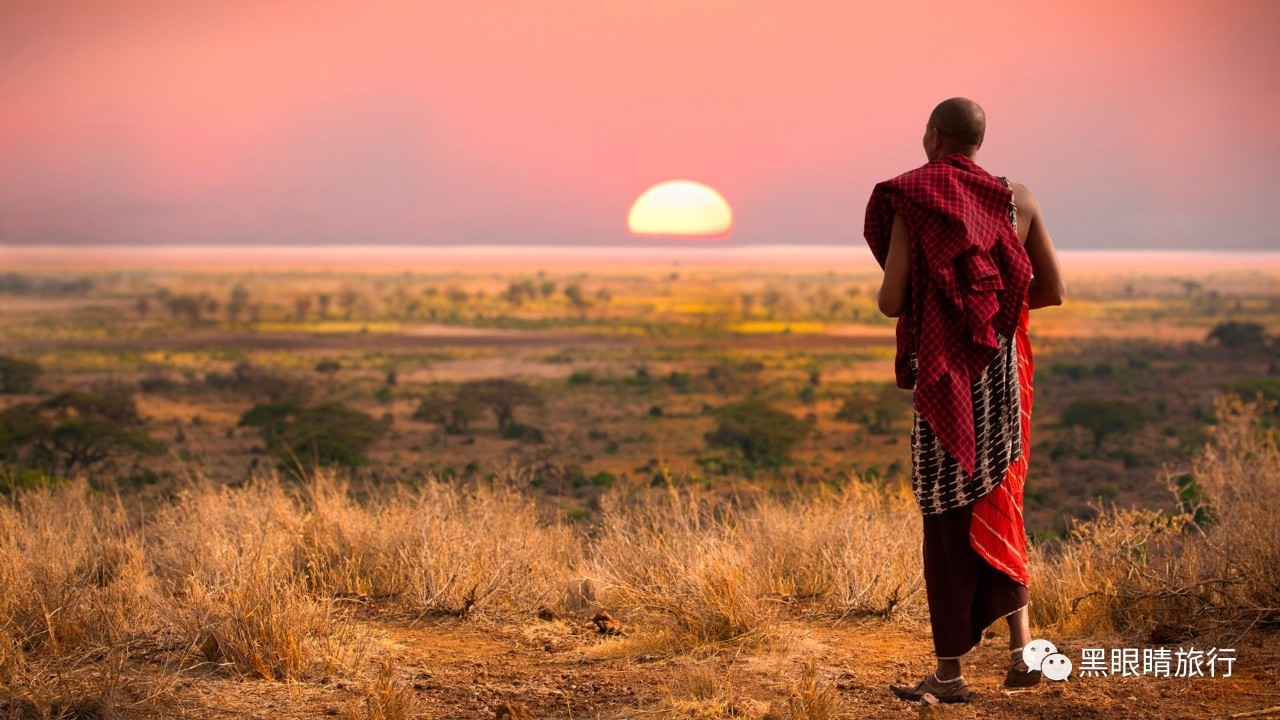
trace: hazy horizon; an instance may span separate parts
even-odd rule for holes
[[[662,245],[645,244],[584,246],[511,244],[505,245],[196,245],[0,246],[0,264],[10,271],[204,268],[212,270],[367,270],[376,271],[509,270],[515,266],[530,269],[624,268],[630,270],[686,267],[736,269],[837,270],[847,272],[879,272],[879,268],[865,245],[733,245],[709,241]],[[1151,248],[1071,249],[1059,249],[1060,259],[1068,275],[1123,274],[1171,274],[1196,275],[1220,272],[1253,272],[1280,276],[1280,250],[1232,249],[1155,249]]]

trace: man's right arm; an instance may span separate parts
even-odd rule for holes
[[[1019,208],[1025,211],[1029,224],[1025,246],[1032,266],[1033,276],[1029,292],[1029,308],[1034,309],[1062,304],[1066,293],[1065,285],[1052,241],[1044,221],[1038,201],[1030,189],[1023,185],[1016,185],[1017,196],[1016,201]]]

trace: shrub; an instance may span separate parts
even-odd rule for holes
[[[571,386],[589,385],[594,382],[595,378],[593,372],[585,370],[578,370],[570,374],[567,380],[567,384]]]
[[[341,363],[332,359],[323,359],[315,366],[314,370],[319,373],[331,376],[343,369]]]
[[[666,384],[676,392],[682,394],[689,393],[693,387],[692,376],[687,372],[680,372],[672,370],[666,377]]]
[[[35,383],[42,371],[38,364],[9,356],[0,356],[0,393],[29,393],[34,389]]]
[[[205,385],[214,390],[241,392],[257,400],[272,403],[282,403],[291,402],[305,405],[310,399],[314,390],[307,383],[254,366],[247,362],[241,362],[236,365],[229,374],[207,373],[204,379]]]
[[[1258,377],[1252,377],[1239,380],[1226,386],[1224,390],[1239,396],[1246,401],[1258,399],[1271,408],[1272,413],[1280,413],[1280,380]]]
[[[1207,335],[1206,341],[1216,342],[1222,347],[1234,350],[1251,350],[1264,347],[1266,343],[1265,327],[1259,323],[1230,321],[1216,324]]]
[[[336,403],[331,403],[309,408],[290,403],[274,403],[255,406],[241,417],[238,425],[258,428],[268,448],[276,454],[282,466],[301,472],[319,465],[334,465],[350,468],[365,464],[367,450],[387,432],[387,426],[366,414]]]
[[[790,449],[810,432],[811,426],[759,399],[750,399],[720,408],[715,413],[720,425],[705,437],[711,446],[736,447],[748,461],[763,466],[775,466],[787,461]]]
[[[1065,425],[1083,427],[1093,434],[1096,448],[1101,446],[1103,439],[1112,434],[1136,430],[1144,426],[1147,419],[1145,411],[1134,403],[1123,400],[1096,398],[1087,398],[1074,401],[1063,412],[1061,419]]]
[[[1059,362],[1049,365],[1049,371],[1056,375],[1061,375],[1073,381],[1079,381],[1083,379],[1088,372],[1088,368],[1082,364],[1074,363]]]
[[[512,421],[505,426],[501,432],[502,437],[506,439],[512,439],[530,443],[541,443],[545,442],[545,438],[544,434],[540,429],[530,425]]]
[[[911,394],[900,392],[893,386],[884,386],[873,389],[861,388],[846,398],[834,417],[837,421],[863,424],[869,433],[875,435],[885,435],[894,433],[895,419],[905,412],[911,401]]]

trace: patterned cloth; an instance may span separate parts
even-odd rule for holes
[[[977,465],[972,473],[964,472],[955,457],[946,451],[922,413],[915,411],[911,436],[913,489],[922,513],[926,515],[937,514],[967,505],[986,495],[1004,481],[1009,467],[1022,451],[1019,428],[1020,406],[1016,342],[1009,338],[998,336],[999,353],[971,386],[971,404],[974,409],[975,440],[977,449]],[[913,352],[912,365],[914,371],[917,360]]]
[[[895,368],[898,387],[914,389],[915,408],[925,417],[940,443],[966,473],[973,474],[979,465],[971,388],[1002,348],[999,337],[1012,338],[1030,284],[1031,266],[1026,250],[1005,218],[1013,198],[1011,188],[963,154],[952,154],[875,186],[867,207],[864,235],[881,267],[885,264],[894,215],[902,215],[912,239],[911,281],[908,308],[898,320]],[[912,353],[916,354],[919,363],[913,367]]]

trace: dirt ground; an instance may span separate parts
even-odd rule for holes
[[[601,636],[586,618],[535,620],[520,626],[481,619],[443,619],[370,622],[372,663],[390,663],[397,683],[411,689],[421,717],[435,719],[493,718],[502,703],[520,704],[538,719],[620,720],[624,718],[804,718],[787,712],[787,697],[795,690],[805,661],[817,661],[819,688],[834,694],[836,712],[823,718],[989,718],[995,720],[1091,718],[1187,718],[1230,717],[1280,706],[1280,642],[1272,635],[1241,643],[1232,678],[1073,678],[1011,693],[1001,688],[1007,644],[1003,637],[989,639],[973,653],[964,673],[977,695],[970,704],[943,706],[922,714],[920,706],[895,699],[886,688],[892,682],[916,678],[932,670],[927,632],[899,621],[864,620],[789,622],[781,627],[780,640],[761,652],[724,653],[702,662],[686,656],[660,657],[643,653],[643,643],[626,636]],[[339,716],[361,706],[362,683],[348,680],[288,684],[233,680],[213,674],[187,676],[175,690],[178,703],[191,718],[318,718]],[[697,664],[708,665],[719,691],[731,693],[736,711],[700,714],[690,679]],[[1078,662],[1080,646],[1109,646],[1074,638],[1057,644]]]

